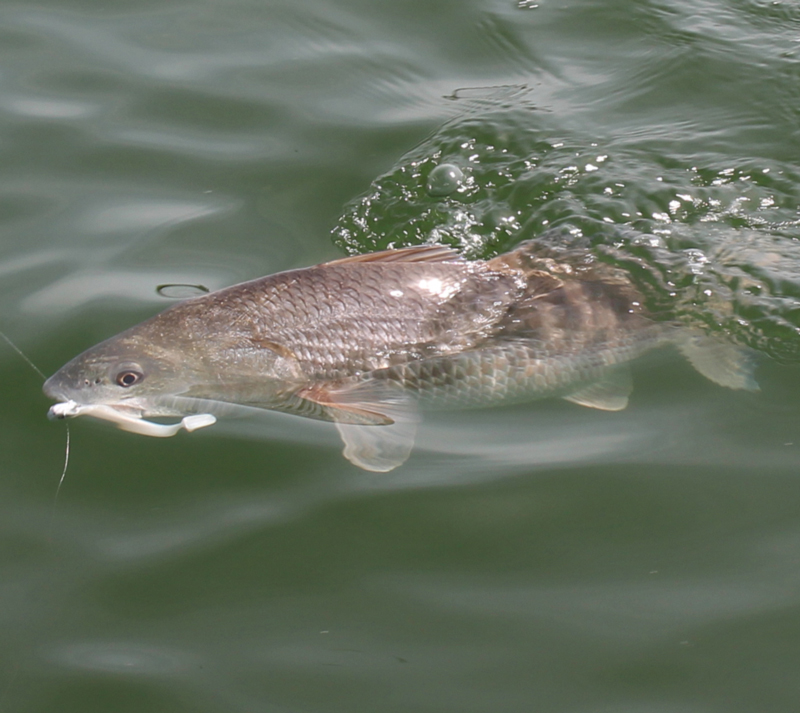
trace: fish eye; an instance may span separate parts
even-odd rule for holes
[[[125,369],[117,374],[115,380],[118,385],[126,388],[134,385],[140,382],[145,377],[141,372],[131,369]]]

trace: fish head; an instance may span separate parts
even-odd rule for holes
[[[45,394],[55,401],[72,403],[82,407],[93,406],[106,406],[141,417],[148,416],[175,416],[183,415],[170,405],[167,397],[180,395],[190,388],[192,368],[190,360],[156,342],[138,338],[136,334],[123,333],[91,348],[74,358],[46,380],[43,389]]]
[[[239,406],[269,407],[290,383],[302,376],[296,361],[289,351],[266,339],[257,338],[252,332],[235,328],[229,314],[217,315],[207,301],[214,294],[184,302],[85,351],[66,364],[44,383],[44,393],[58,403],[50,408],[49,418],[60,419],[86,415],[113,422],[125,430],[152,436],[172,436],[180,429],[193,430],[214,422],[214,415],[202,411],[229,413]],[[146,421],[146,417],[181,417],[181,423],[170,425]]]

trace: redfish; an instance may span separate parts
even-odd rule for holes
[[[450,248],[434,245],[382,251],[267,276],[184,301],[80,354],[46,381],[43,391],[57,402],[48,414],[56,419],[88,414],[145,435],[165,436],[210,425],[233,404],[335,422],[344,443],[344,455],[358,467],[379,472],[392,470],[409,458],[421,409],[489,406],[555,396],[585,406],[611,411],[625,409],[632,386],[627,362],[670,341],[708,378],[728,388],[756,390],[750,356],[735,345],[647,318],[640,297],[625,276],[602,264],[575,266],[537,255],[534,245],[525,242],[515,250],[489,260],[467,261]],[[182,417],[182,421],[169,425],[147,421],[147,417]]]

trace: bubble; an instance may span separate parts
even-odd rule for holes
[[[458,189],[464,179],[464,175],[461,169],[453,164],[443,163],[434,168],[429,174],[427,184],[427,192],[432,197],[442,197],[450,195]]]

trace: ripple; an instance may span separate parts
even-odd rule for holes
[[[115,642],[97,641],[51,645],[44,653],[45,657],[56,664],[73,669],[109,673],[140,675],[167,675],[186,670],[195,665],[195,657],[187,653],[169,649],[162,645],[155,646],[123,641]]]
[[[98,111],[98,107],[90,103],[52,98],[34,97],[7,97],[0,101],[0,105],[9,111],[23,116],[52,119],[76,119],[89,117]]]
[[[115,204],[93,207],[81,222],[84,230],[95,233],[124,232],[147,229],[166,224],[193,220],[214,214],[221,208],[201,203],[194,203],[171,200],[154,201],[137,200],[139,201],[121,201]]]
[[[134,303],[163,303],[163,299],[153,290],[156,285],[175,282],[208,284],[216,288],[224,286],[225,276],[216,271],[201,271],[185,272],[178,269],[167,271],[141,270],[130,270],[107,268],[95,271],[89,270],[80,271],[51,283],[46,287],[31,294],[22,300],[20,307],[23,312],[43,314],[57,314],[76,309],[98,300],[115,298]]]

